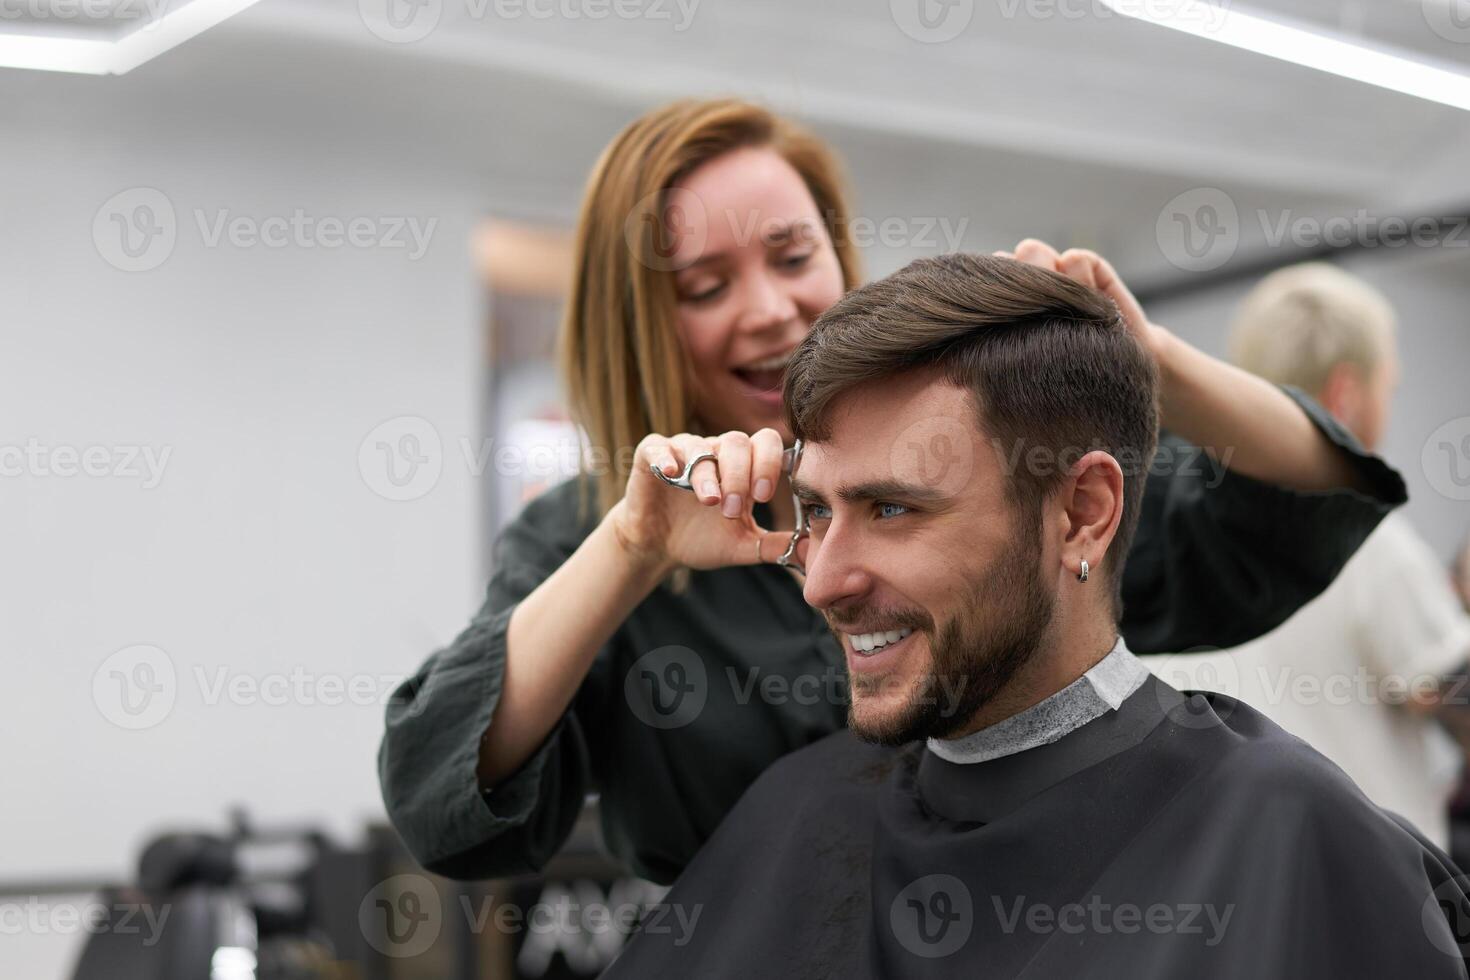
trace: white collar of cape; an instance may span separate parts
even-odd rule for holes
[[[948,762],[960,764],[979,763],[1014,754],[1054,742],[1085,724],[1117,708],[1144,683],[1149,671],[1140,659],[1129,651],[1120,636],[1110,652],[1074,682],[1028,709],[974,733],[952,740],[929,738],[928,750]]]

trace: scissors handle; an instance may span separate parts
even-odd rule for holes
[[[669,486],[693,492],[691,477],[694,468],[700,463],[707,460],[714,461],[718,458],[714,453],[704,452],[692,457],[686,464],[681,474],[675,477],[671,477],[665,474],[658,465],[653,463],[649,464],[651,472]]]
[[[691,479],[694,468],[700,463],[707,460],[715,461],[716,470],[718,466],[716,454],[709,452],[703,452],[691,458],[678,476],[672,477],[665,474],[657,464],[649,463],[651,472],[669,486],[690,491],[694,490]],[[781,471],[786,474],[793,473],[801,451],[800,442],[783,450]]]
[[[798,544],[808,533],[804,508],[800,498],[793,495],[794,514],[796,524],[785,551],[775,561],[776,565],[791,569],[804,576],[806,571],[798,562],[796,556]],[[666,484],[672,487],[693,492],[691,478],[694,467],[707,460],[717,463],[716,453],[704,452],[692,457],[685,465],[681,473],[675,477],[667,476],[657,464],[649,463],[651,472]],[[782,472],[789,475],[794,474],[801,457],[803,445],[800,439],[794,445],[783,450],[782,459]]]

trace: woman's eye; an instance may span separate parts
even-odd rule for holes
[[[780,260],[781,267],[793,269],[799,268],[807,263],[811,259],[813,252],[808,252],[783,256]]]
[[[719,296],[724,290],[724,283],[717,283],[698,290],[685,291],[682,296],[683,301],[697,303],[707,302]]]
[[[894,503],[881,503],[879,506],[880,515],[885,518],[896,517],[906,513],[910,510],[903,505]]]

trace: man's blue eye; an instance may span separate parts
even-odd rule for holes
[[[904,513],[908,513],[908,508],[901,504],[889,503],[882,503],[880,506],[880,515],[886,518],[900,516]]]
[[[829,508],[820,504],[810,503],[805,506],[806,515],[809,520],[825,520],[830,519],[831,514]]]

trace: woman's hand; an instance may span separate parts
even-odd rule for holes
[[[1290,489],[1315,492],[1349,487],[1365,493],[1375,492],[1351,458],[1328,440],[1296,403],[1273,384],[1201,352],[1164,328],[1150,323],[1139,303],[1106,260],[1087,249],[1070,249],[1062,254],[1036,239],[1025,239],[1013,253],[996,253],[1065,275],[1106,295],[1116,303],[1129,330],[1153,356],[1159,369],[1161,426],[1197,445],[1237,474]]]
[[[1165,328],[1151,323],[1137,300],[1107,260],[1091,250],[1075,248],[1059,253],[1049,245],[1036,239],[1025,239],[1016,246],[1014,252],[996,252],[1000,256],[1013,258],[1065,276],[1104,294],[1116,304],[1130,333],[1154,356],[1156,363],[1163,360],[1171,334]]]
[[[607,515],[620,543],[635,560],[666,572],[680,566],[707,569],[772,561],[784,551],[791,533],[769,531],[756,524],[751,511],[755,502],[770,502],[782,480],[783,443],[779,433],[767,427],[751,435],[733,431],[714,438],[688,434],[648,436],[638,445],[624,497]],[[672,478],[682,473],[687,461],[707,452],[717,458],[699,463],[690,474],[694,493],[667,485],[651,471],[651,465]]]

